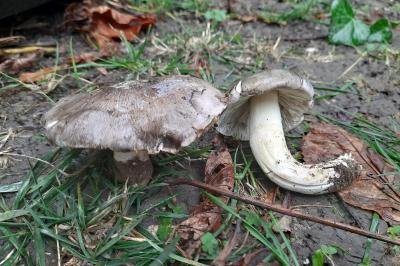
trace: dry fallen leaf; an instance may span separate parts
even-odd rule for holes
[[[82,261],[79,259],[75,257],[69,256],[68,255],[68,259],[62,264],[65,266],[79,266],[83,265],[83,261]]]
[[[304,161],[309,164],[313,164],[336,158],[341,154],[350,152],[357,161],[362,165],[363,169],[359,177],[348,187],[337,193],[343,200],[343,201],[353,206],[379,213],[384,220],[393,225],[400,223],[400,198],[397,192],[392,189],[391,184],[396,177],[390,176],[380,177],[379,174],[387,172],[392,172],[393,170],[383,159],[380,155],[370,149],[359,139],[340,128],[336,126],[323,123],[317,123],[312,125],[310,132],[303,139],[302,150]]]
[[[201,246],[201,236],[206,232],[215,231],[221,224],[222,219],[221,212],[222,212],[221,208],[213,204],[208,198],[204,197],[201,203],[195,208],[190,217],[177,226],[177,232],[181,237],[180,247],[185,251],[187,256],[191,257]],[[215,151],[211,152],[207,160],[205,170],[205,183],[224,190],[232,191],[234,183],[234,171],[232,158],[227,148],[220,138],[216,138],[214,141]],[[226,203],[229,199],[225,197],[221,197],[221,200]]]
[[[93,62],[99,59],[103,58],[108,57],[108,55],[96,52],[87,52],[80,54],[72,56],[74,57],[69,57],[66,59],[66,63],[71,64],[72,62],[76,64],[84,63]]]
[[[67,65],[63,65],[61,66],[53,66],[44,68],[34,72],[25,72],[20,74],[18,78],[21,82],[28,83],[33,83],[48,79],[57,71],[68,68],[68,66]]]
[[[151,15],[134,15],[118,11],[106,5],[98,5],[90,0],[86,0],[81,3],[72,3],[66,8],[65,15],[65,25],[72,25],[77,30],[86,33],[95,40],[101,50],[108,50],[113,49],[115,42],[119,40],[122,33],[128,41],[132,41],[138,34],[142,30],[154,25],[156,21],[155,16]]]
[[[252,22],[256,22],[258,20],[258,16],[254,15],[246,15],[234,14],[233,18],[243,22],[245,23]]]
[[[49,79],[53,74],[57,71],[68,69],[69,65],[73,62],[76,64],[91,62],[95,61],[101,58],[105,58],[109,56],[109,54],[105,52],[97,53],[99,52],[88,52],[76,55],[72,58],[73,57],[68,57],[63,60],[64,64],[57,66],[46,67],[34,72],[24,72],[19,75],[19,81],[26,83],[33,83],[38,82]],[[1,64],[0,69],[1,71]],[[52,90],[47,90],[50,91]]]
[[[21,71],[22,69],[32,67],[37,60],[38,58],[42,56],[42,53],[32,53],[25,56],[21,56],[17,55],[7,59],[0,63],[0,71],[3,72],[11,74],[15,74]]]

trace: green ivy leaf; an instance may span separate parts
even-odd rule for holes
[[[386,19],[381,19],[377,21],[371,26],[369,26],[360,20],[356,19],[354,12],[348,0],[334,0],[331,7],[331,18],[329,36],[329,42],[335,44],[342,44],[352,46],[356,46],[364,44],[368,42],[391,42],[392,39],[392,35],[390,22]]]
[[[392,40],[391,24],[390,23],[387,19],[380,19],[374,23],[370,28],[370,35],[368,38],[368,42],[375,42],[384,43],[382,42],[390,43]]]
[[[331,13],[331,20],[329,37],[329,41],[334,44],[357,45],[364,44],[367,40],[370,33],[370,29],[366,24],[359,20],[355,19],[353,10],[350,4],[347,0],[334,0],[332,4]]]
[[[214,235],[208,232],[201,237],[202,249],[205,252],[212,256],[217,254],[218,250],[218,242]]]

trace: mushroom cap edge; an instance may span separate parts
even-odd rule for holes
[[[279,97],[279,102],[281,109],[282,121],[284,130],[288,131],[299,125],[303,120],[304,116],[304,112],[308,111],[313,105],[313,100],[314,90],[310,82],[303,78],[286,70],[276,69],[261,72],[246,78],[238,82],[236,86],[230,91],[228,105],[219,120],[217,129],[220,133],[228,136],[232,136],[241,140],[249,140],[249,127],[248,123],[250,112],[250,98],[270,91],[277,90]]]

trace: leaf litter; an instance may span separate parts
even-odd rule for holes
[[[66,8],[65,15],[65,25],[70,26],[79,31],[88,34],[97,44],[100,50],[114,50],[116,42],[123,36],[129,41],[133,41],[141,31],[155,25],[156,19],[154,15],[135,15],[122,12],[119,11],[106,5],[97,5],[93,0],[86,0],[81,3],[72,3]]]
[[[42,55],[42,53],[32,53],[25,56],[16,55],[12,56],[11,57],[6,59],[2,62],[0,64],[0,70],[1,72],[5,72],[11,74],[15,74],[19,72],[24,69],[32,67]]]
[[[222,222],[222,209],[214,204],[208,198],[203,197],[202,201],[191,213],[190,217],[182,222],[177,226],[176,231],[181,236],[180,247],[185,251],[186,256],[190,257],[201,248],[201,237],[208,232],[213,232],[218,229]],[[219,136],[213,139],[213,144],[216,149],[210,153],[205,166],[205,183],[224,190],[232,191],[234,184],[234,170],[233,161],[228,149]],[[225,203],[229,202],[227,197],[222,197],[220,199]]]
[[[348,187],[338,192],[339,197],[345,202],[350,205],[367,210],[376,212],[387,222],[392,225],[400,223],[400,199],[399,194],[391,184],[400,177],[388,174],[385,174],[393,172],[393,168],[378,154],[372,150],[364,143],[361,140],[337,126],[324,123],[316,123],[311,126],[310,132],[304,137],[301,149],[305,163],[310,164],[314,164],[333,159],[344,153],[351,153],[353,157],[362,165],[362,170],[360,176]]]
[[[59,66],[51,66],[32,72],[25,72],[20,74],[19,78],[22,82],[33,83],[48,79],[57,71],[61,70],[68,69],[70,64],[76,64],[90,62],[103,58],[107,58],[120,52],[121,48],[118,42],[122,39],[129,41],[133,41],[141,31],[155,25],[156,19],[154,15],[135,15],[121,12],[106,5],[98,5],[93,1],[87,0],[82,3],[71,3],[66,9],[64,15],[64,24],[86,34],[93,39],[99,48],[99,52],[94,51],[68,57],[63,60],[63,64]],[[4,66],[0,65],[0,70],[4,68],[10,69],[14,73],[18,73],[23,67],[30,66],[27,64],[34,62],[30,56],[23,60],[13,60],[5,62]]]

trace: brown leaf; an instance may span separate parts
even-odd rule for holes
[[[394,180],[394,176],[384,177],[379,177],[379,174],[394,171],[383,159],[379,154],[369,149],[361,140],[345,131],[345,130],[336,126],[323,123],[316,123],[312,125],[311,130],[303,139],[302,150],[304,161],[309,164],[313,164],[333,159],[344,153],[350,152],[355,159],[362,165],[363,169],[359,177],[348,187],[340,191],[338,194],[345,202],[353,206],[379,213],[383,219],[391,224],[400,224],[400,199],[397,193],[391,187],[390,182]]]
[[[70,64],[73,62],[76,64],[91,62],[93,62],[101,58],[108,57],[107,55],[103,55],[99,53],[95,52],[87,52],[77,55],[75,55],[72,57],[67,58],[66,63]]]
[[[56,71],[63,70],[67,69],[69,65],[73,62],[76,64],[85,63],[95,61],[101,58],[105,58],[111,55],[105,52],[97,53],[99,52],[87,52],[74,56],[73,59],[70,57],[63,59],[64,64],[59,66],[46,67],[34,72],[27,72],[19,74],[19,80],[25,83],[33,83],[38,82],[49,79]],[[0,69],[1,71],[1,64]]]
[[[102,67],[100,67],[96,68],[97,71],[103,75],[106,76],[108,73],[107,69]]]
[[[138,34],[142,30],[154,25],[156,21],[155,16],[151,15],[134,15],[118,11],[106,5],[97,5],[89,0],[87,0],[82,3],[72,3],[66,8],[65,15],[65,25],[73,25],[76,30],[89,34],[96,42],[101,50],[106,50],[113,49],[115,42],[119,40],[122,33],[128,41],[132,41]]]
[[[252,22],[256,22],[258,20],[258,16],[249,15],[245,15],[235,14],[234,13],[233,18],[243,22],[245,23]]]
[[[69,66],[64,65],[62,66],[53,66],[44,68],[34,72],[29,72],[21,73],[18,78],[21,82],[28,83],[33,83],[48,79],[52,75],[57,71],[60,70],[67,68]]]
[[[79,266],[83,265],[83,262],[79,259],[75,257],[71,257],[73,256],[69,257],[69,258],[66,262],[65,261],[63,265],[66,266]]]
[[[221,212],[222,212],[221,208],[215,205],[207,198],[204,197],[202,201],[194,210],[189,218],[178,225],[177,230],[182,239],[180,245],[187,255],[190,257],[200,248],[201,244],[200,238],[205,232],[214,231],[220,227],[222,219]],[[214,145],[217,149],[215,151],[211,152],[207,160],[205,170],[205,181],[206,183],[221,189],[232,191],[234,183],[234,171],[232,158],[227,148],[220,138],[216,138],[214,141]],[[227,202],[229,198],[221,197],[221,201]]]
[[[36,61],[42,54],[43,53],[31,53],[33,54],[29,54],[26,56],[16,56],[5,60],[4,62],[0,63],[0,71],[12,74],[15,74],[21,71],[22,69],[32,67]]]

